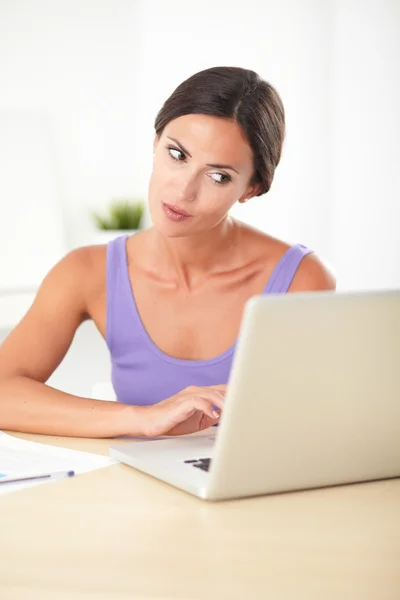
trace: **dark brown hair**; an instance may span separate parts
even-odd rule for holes
[[[239,123],[252,149],[254,157],[254,174],[251,183],[261,183],[261,190],[258,195],[268,192],[272,183],[275,169],[279,163],[285,134],[285,116],[283,104],[277,91],[254,71],[236,67],[215,67],[198,72],[181,83],[166,101],[157,115],[155,122],[156,135],[160,135],[167,124],[174,119],[187,114],[201,114],[233,119]]]

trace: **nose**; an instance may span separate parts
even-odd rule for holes
[[[183,202],[192,202],[196,199],[197,195],[197,190],[198,184],[197,179],[195,174],[181,173],[176,183],[176,192],[177,200]]]

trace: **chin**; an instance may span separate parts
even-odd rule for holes
[[[188,228],[180,227],[179,229],[176,225],[154,221],[153,226],[157,231],[157,232],[166,237],[171,238],[179,238],[188,237],[194,234]]]

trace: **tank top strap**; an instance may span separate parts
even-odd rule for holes
[[[119,346],[127,336],[127,325],[132,319],[132,292],[127,268],[126,245],[126,240],[128,236],[124,235],[117,238],[109,242],[107,246],[106,271],[106,343],[111,353],[113,352],[114,340],[118,340]]]
[[[263,291],[263,294],[283,294],[287,292],[297,270],[303,258],[314,251],[301,244],[297,244],[288,249],[276,266],[269,279],[266,286]]]

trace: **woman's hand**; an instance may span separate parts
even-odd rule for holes
[[[146,407],[144,434],[150,437],[164,435],[182,435],[202,430],[211,426],[218,422],[220,412],[223,408],[224,398],[227,387],[225,384],[205,387],[190,386],[173,396],[152,406]],[[216,406],[220,410],[214,410]]]

